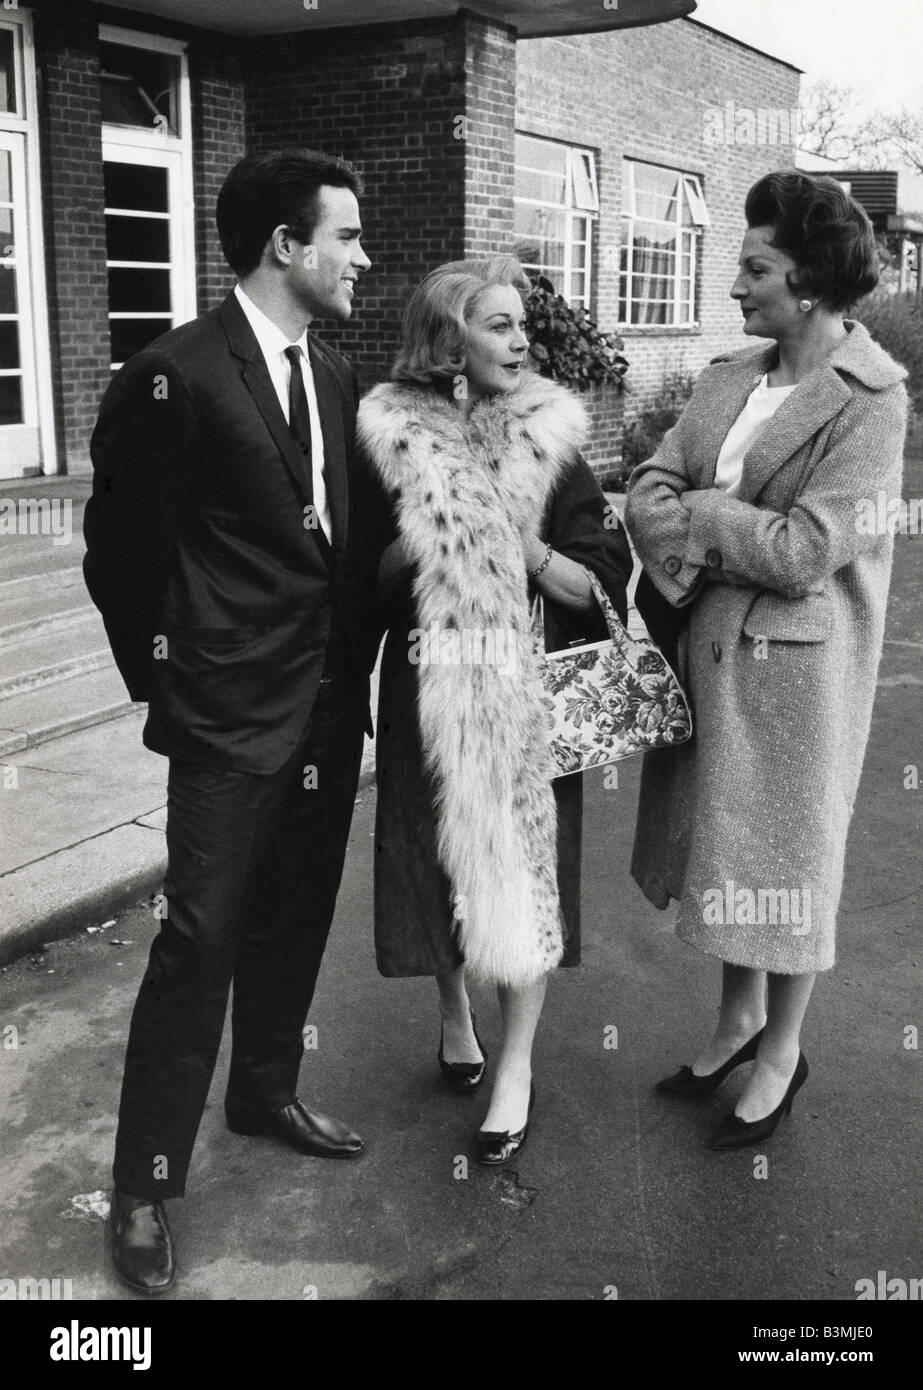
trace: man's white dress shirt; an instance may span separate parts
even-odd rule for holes
[[[256,337],[264,358],[285,419],[289,423],[289,391],[291,366],[284,352],[289,346],[299,348],[302,372],[310,416],[313,475],[313,499],[317,517],[327,539],[332,545],[332,526],[324,472],[324,447],[315,385],[308,350],[307,329],[294,344],[286,336],[253,302],[237,284],[235,295]]]

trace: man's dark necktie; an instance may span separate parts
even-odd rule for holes
[[[311,419],[302,371],[300,349],[294,346],[290,346],[285,349],[285,355],[290,363],[289,402],[289,425],[300,447],[309,500],[313,501],[313,473]]]

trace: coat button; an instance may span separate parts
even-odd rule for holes
[[[663,563],[664,569],[669,576],[674,577],[680,572],[682,566],[682,562],[680,558],[676,556],[668,556]]]
[[[711,647],[714,659],[716,662],[720,662],[722,657],[722,650],[720,644],[716,642],[712,642]]]
[[[721,552],[716,548],[711,548],[706,551],[705,558],[706,567],[713,569],[720,569],[723,564],[723,557]]]

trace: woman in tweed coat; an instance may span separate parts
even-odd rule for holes
[[[893,534],[866,524],[873,502],[900,494],[906,410],[905,374],[844,310],[878,280],[874,237],[865,214],[832,179],[788,171],[769,175],[752,188],[746,202],[747,231],[732,295],[744,312],[744,332],[777,344],[717,358],[702,374],[689,405],[654,457],[635,471],[629,488],[627,523],[645,568],[637,601],[651,631],[674,657],[693,705],[696,734],[691,744],[645,756],[632,872],[647,897],[661,909],[678,899],[677,935],[725,964],[717,1031],[693,1063],[657,1085],[661,1094],[708,1095],[738,1064],[756,1059],[742,1096],[710,1144],[729,1149],[768,1138],[808,1073],[798,1036],[816,973],[831,968],[846,840],[871,720],[892,560]]]

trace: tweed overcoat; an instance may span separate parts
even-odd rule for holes
[[[790,975],[831,968],[846,841],[871,721],[893,553],[893,534],[862,524],[870,501],[900,496],[906,417],[905,374],[858,323],[847,321],[848,336],[825,362],[796,386],[747,453],[737,498],[713,486],[720,448],[758,379],[778,361],[777,347],[752,349],[717,358],[702,374],[683,414],[654,457],[635,470],[629,489],[626,521],[645,568],[651,604],[638,603],[654,635],[666,644],[672,636],[679,675],[690,695],[696,732],[690,744],[645,755],[632,872],[646,896],[661,909],[678,899],[677,933],[691,945],[729,962]],[[674,618],[673,634],[662,628],[664,610]]]

